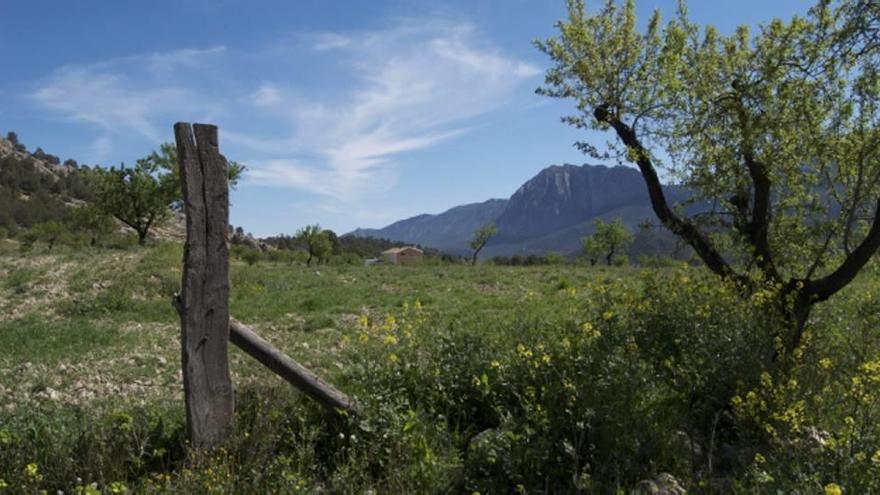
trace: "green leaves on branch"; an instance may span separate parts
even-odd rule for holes
[[[579,128],[613,132],[603,150],[591,144],[578,145],[586,154],[636,163],[646,182],[654,211],[665,226],[689,243],[712,271],[739,284],[748,294],[767,284],[784,286],[783,294],[792,295],[804,308],[828,298],[850,282],[880,246],[880,42],[880,11],[871,0],[821,0],[803,16],[767,22],[754,33],[744,25],[728,36],[690,21],[683,0],[676,15],[666,23],[656,11],[643,30],[637,29],[634,0],[606,0],[598,10],[588,10],[582,0],[568,1],[568,19],[558,24],[559,34],[536,45],[554,61],[538,94],[575,100],[577,113],[562,120]],[[697,219],[684,217],[666,202],[658,172],[695,192],[694,200],[712,206]]]

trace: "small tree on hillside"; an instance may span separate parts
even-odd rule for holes
[[[468,245],[474,250],[472,256],[472,265],[476,264],[479,253],[483,249],[490,239],[497,234],[497,227],[491,222],[480,227],[474,232],[474,236]]]
[[[726,36],[710,25],[702,29],[689,19],[683,1],[676,17],[664,24],[657,11],[640,32],[633,0],[607,0],[596,11],[587,11],[584,0],[568,0],[568,19],[559,23],[559,35],[537,44],[553,61],[539,94],[576,100],[578,113],[563,120],[579,128],[612,132],[612,137],[604,151],[586,142],[578,146],[593,157],[614,157],[637,164],[646,185],[654,212],[665,227],[687,242],[712,272],[733,283],[745,298],[760,291],[773,293],[774,308],[783,323],[779,336],[788,352],[799,346],[811,308],[848,285],[880,247],[880,41],[880,10],[876,1],[818,0],[806,17],[771,21],[754,34],[745,26]],[[667,201],[657,169],[662,168],[696,194],[694,199],[713,206],[700,217],[714,220],[707,226],[677,210]]]
[[[597,219],[593,221],[594,229],[594,233],[582,239],[582,245],[583,251],[590,261],[591,265],[595,265],[600,258],[604,258],[607,265],[611,265],[615,255],[625,251],[628,246],[633,242],[634,236],[628,229],[621,219],[617,219],[612,222],[606,222],[601,219]]]
[[[38,241],[46,243],[49,250],[52,250],[58,242],[69,243],[71,236],[69,231],[64,224],[56,220],[51,220],[33,225],[29,230],[22,235],[22,241],[24,245],[29,246]]]
[[[332,249],[332,244],[330,239],[326,232],[318,224],[309,225],[297,231],[296,235],[301,241],[307,245],[308,252],[309,256],[306,264],[310,266],[312,259],[317,258],[317,262],[326,261],[331,253]]]
[[[144,245],[148,234],[151,228],[169,216],[170,212],[169,205],[182,194],[177,183],[165,179],[157,174],[159,168],[156,163],[148,159],[139,159],[135,167],[129,168],[124,167],[105,169],[95,169],[95,181],[96,203],[103,212],[113,216],[136,231],[140,245]]]
[[[135,167],[127,168],[123,165],[118,168],[103,169],[95,168],[92,172],[97,205],[106,213],[113,216],[136,231],[138,235],[139,244],[144,245],[150,229],[170,215],[171,208],[179,208],[182,198],[182,185],[176,147],[169,143],[163,143],[160,148],[144,158],[137,160]],[[234,187],[245,169],[243,165],[230,161],[228,169],[230,187]]]
[[[110,234],[116,229],[116,225],[112,217],[110,216],[96,204],[89,204],[73,209],[69,222],[71,229],[78,234],[85,234],[89,239],[90,246],[95,246],[100,238]]]

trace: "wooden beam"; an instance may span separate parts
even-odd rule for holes
[[[319,402],[330,408],[356,414],[357,410],[355,402],[347,396],[322,380],[316,375],[274,347],[258,335],[254,331],[231,317],[229,322],[231,342],[284,379]]]
[[[174,127],[182,183],[187,235],[185,246],[181,293],[176,302],[181,320],[182,363],[188,435],[194,448],[210,448],[223,442],[233,431],[234,395],[228,365],[229,307],[228,249],[226,239],[229,209],[227,163],[219,151],[216,125],[177,123]]]

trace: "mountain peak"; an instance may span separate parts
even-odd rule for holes
[[[462,254],[468,252],[468,241],[477,227],[493,221],[498,228],[498,235],[490,241],[486,248],[486,255],[540,253],[550,250],[572,252],[579,249],[580,238],[592,231],[592,221],[596,218],[621,218],[634,230],[638,223],[653,216],[647,191],[639,171],[633,167],[565,164],[547,166],[519,187],[508,200],[497,199],[455,207],[436,215],[420,215],[396,222],[382,229],[359,229],[351,233],[362,237],[373,236],[434,247],[448,252]],[[668,194],[673,202],[682,196],[676,188],[670,188]]]

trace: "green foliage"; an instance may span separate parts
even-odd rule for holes
[[[19,238],[23,246],[29,248],[36,242],[40,242],[45,243],[48,249],[52,250],[56,244],[71,244],[73,241],[73,236],[64,224],[58,221],[52,220],[37,224],[28,230],[20,234]]]
[[[317,258],[319,264],[328,260],[332,252],[333,246],[331,239],[327,231],[323,230],[317,223],[313,225],[309,225],[297,231],[296,236],[308,247],[308,254],[307,265],[310,265],[313,258]]]
[[[100,239],[108,237],[116,229],[116,225],[112,218],[102,209],[94,204],[89,204],[72,209],[69,222],[70,227],[75,233],[85,235],[88,239],[89,244],[93,246],[97,245]]]
[[[174,200],[175,207],[179,208],[182,201],[182,185],[180,173],[180,168],[177,157],[177,147],[172,143],[166,142],[161,144],[158,151],[154,151],[143,159],[153,165],[154,169],[162,172],[163,181],[167,182],[167,188],[177,192],[178,196]],[[247,167],[235,161],[227,161],[228,178],[228,182],[230,189],[235,189],[240,179]]]
[[[248,249],[243,252],[241,257],[248,265],[252,266],[256,264],[261,258],[261,254],[258,250]]]
[[[598,218],[593,222],[594,233],[582,239],[582,247],[584,255],[589,259],[591,264],[595,265],[598,260],[604,258],[607,265],[620,265],[626,263],[625,251],[635,238],[620,218],[608,223]]]
[[[578,147],[592,156],[636,163],[650,190],[654,210],[664,225],[689,243],[711,271],[739,285],[747,298],[769,285],[780,286],[770,311],[786,314],[790,324],[785,331],[788,351],[798,345],[812,307],[848,285],[880,246],[880,43],[875,42],[880,22],[876,2],[820,0],[806,15],[764,23],[755,33],[745,26],[726,36],[711,26],[701,27],[690,21],[684,1],[677,14],[665,23],[658,10],[640,30],[634,0],[607,0],[594,11],[582,0],[568,1],[568,18],[558,24],[559,34],[536,44],[555,64],[547,71],[541,95],[575,99],[578,113],[563,120],[578,128],[614,132],[604,150],[583,142]],[[695,193],[694,200],[711,206],[711,210],[689,219],[663,200],[658,170]]]
[[[548,264],[553,265],[561,265],[566,263],[566,257],[562,253],[551,251],[546,254],[545,257]]]
[[[472,257],[472,264],[475,265],[480,251],[485,247],[489,240],[497,234],[497,228],[494,223],[489,223],[478,228],[474,233],[474,237],[469,241],[469,245],[474,251]]]
[[[111,215],[137,232],[139,244],[144,245],[150,228],[170,216],[170,206],[181,194],[178,182],[169,177],[169,174],[157,175],[161,167],[157,161],[150,158],[138,159],[135,166],[130,168],[123,167],[106,169],[95,169],[94,185],[96,196],[95,200],[97,207],[106,214]]]
[[[317,270],[266,254],[255,266],[233,258],[230,271],[232,315],[249,323],[286,353],[357,399],[364,412],[358,417],[335,417],[238,351],[231,351],[237,397],[237,433],[227,446],[205,457],[185,450],[179,376],[179,320],[167,300],[179,287],[182,246],[167,242],[123,253],[102,248],[40,250],[24,257],[0,242],[0,311],[9,316],[0,322],[0,473],[10,492],[74,492],[93,483],[99,492],[123,485],[133,492],[327,493],[556,493],[632,491],[640,481],[668,471],[691,493],[812,493],[833,482],[852,494],[878,491],[875,458],[880,447],[880,407],[876,400],[880,354],[877,307],[880,297],[876,266],[840,295],[839,304],[817,307],[809,333],[791,355],[792,369],[764,366],[774,352],[786,352],[772,330],[781,322],[767,316],[773,287],[747,299],[706,271],[679,263],[659,269],[477,266],[367,267],[328,264]]]

